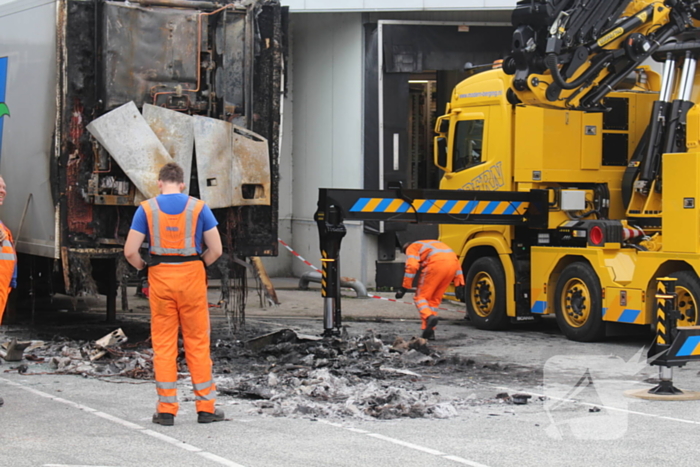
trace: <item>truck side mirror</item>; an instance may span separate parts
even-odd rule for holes
[[[439,125],[439,133],[446,133],[449,131],[450,121],[451,120],[444,118],[446,119],[441,119]]]
[[[447,171],[448,160],[447,155],[447,139],[444,137],[435,137],[434,152],[434,159],[435,165],[442,169],[442,170]]]

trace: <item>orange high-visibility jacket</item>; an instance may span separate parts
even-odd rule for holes
[[[155,197],[141,203],[148,220],[150,240],[150,251],[152,255],[163,256],[175,255],[180,256],[194,256],[198,255],[196,247],[196,230],[198,218],[205,204],[203,201],[190,197],[184,211],[179,214],[172,215],[164,213],[159,207]]]
[[[406,250],[407,259],[405,267],[405,272],[402,286],[407,289],[412,288],[413,281],[417,272],[421,266],[425,269],[433,267],[440,267],[438,263],[447,262],[451,264],[455,262],[459,263],[459,260],[455,253],[445,244],[436,240],[424,240],[412,243]],[[456,286],[464,285],[465,284],[461,268],[460,266],[454,276],[453,281]]]
[[[0,323],[2,322],[2,318],[5,310],[9,293],[11,289],[10,286],[15,269],[16,261],[16,255],[11,232],[4,224],[0,222],[0,229],[2,229],[6,232],[7,237],[2,243],[0,250]]]

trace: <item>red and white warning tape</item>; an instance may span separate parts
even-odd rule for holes
[[[313,269],[320,272],[320,269],[319,269],[296,252],[287,244],[282,240],[278,238],[279,243],[281,244],[292,253],[292,254],[298,258],[307,265],[311,267]]]
[[[292,249],[289,245],[279,238],[278,239],[279,243],[281,244],[295,256],[307,265],[315,270],[321,272],[318,268],[304,258]],[[371,298],[410,305],[414,306],[414,303],[390,298],[382,297],[377,295],[367,294]],[[450,311],[456,311],[462,313],[465,311],[443,308],[438,306],[437,310]]]

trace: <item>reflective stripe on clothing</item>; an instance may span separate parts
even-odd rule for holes
[[[178,399],[176,395],[174,396],[163,396],[159,394],[158,397],[159,402],[164,403],[169,403],[173,404],[178,402]]]
[[[7,239],[2,242],[1,246],[0,255],[0,260],[12,261],[16,261],[16,255],[12,243]]]
[[[175,382],[162,382],[156,381],[156,388],[159,389],[177,389],[177,383]]]
[[[202,383],[193,383],[193,386],[194,390],[198,390],[200,391],[209,388],[213,385],[213,381],[209,379],[209,381]]]
[[[196,401],[212,401],[216,399],[216,391],[213,391],[209,393],[209,394],[201,396],[198,395],[194,397]]]

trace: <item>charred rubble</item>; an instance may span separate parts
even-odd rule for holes
[[[397,336],[386,337],[369,330],[355,337],[345,333],[339,337],[327,339],[300,334],[290,329],[284,329],[246,339],[219,338],[212,342],[212,359],[220,399],[234,398],[250,406],[252,412],[273,416],[321,418],[393,419],[400,418],[452,418],[472,406],[510,402],[502,397],[479,399],[469,391],[475,381],[506,376],[518,378],[518,374],[532,373],[531,369],[509,368],[496,364],[477,363],[472,359],[440,352],[424,339],[414,337],[408,340]],[[17,371],[24,374],[57,374],[99,378],[122,382],[124,378],[141,381],[153,379],[152,350],[148,341],[129,343],[115,331],[97,341],[77,341],[58,337],[49,342],[30,342],[24,353],[24,358],[4,371]],[[184,353],[180,353],[178,362],[181,379],[185,380],[188,376]],[[456,389],[442,395],[440,387],[451,386]],[[187,384],[183,382],[181,388],[186,392]],[[250,328],[249,333],[260,331]]]

